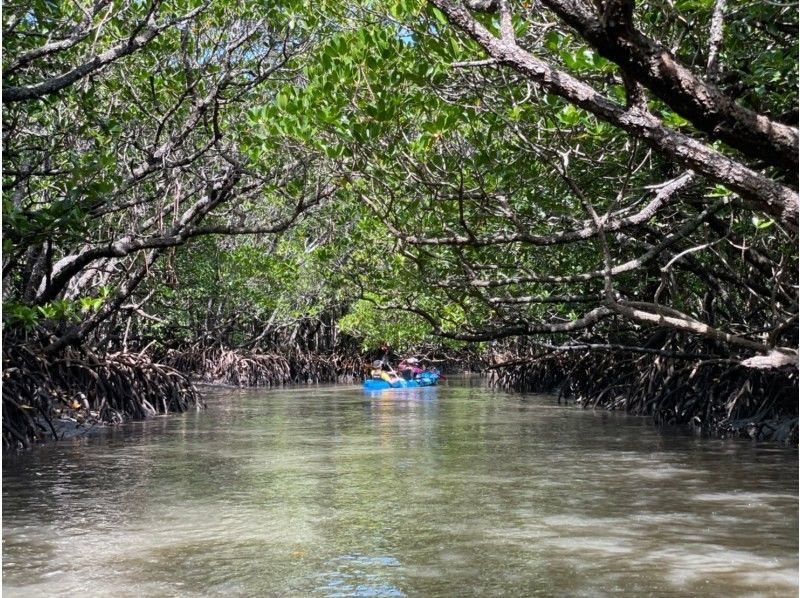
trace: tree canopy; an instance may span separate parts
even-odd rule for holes
[[[254,347],[290,325],[321,318],[372,346],[382,339],[409,346],[431,342],[484,343],[516,339],[549,349],[580,346],[596,350],[660,351],[702,359],[721,358],[756,366],[797,363],[797,5],[792,3],[728,3],[724,0],[604,1],[396,0],[382,3],[288,2],[271,5],[182,0],[9,3],[5,11],[3,45],[3,254],[4,336],[14,342],[36,341],[52,356],[71,345],[125,346],[203,341]]]

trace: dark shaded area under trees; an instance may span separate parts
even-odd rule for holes
[[[201,402],[192,382],[256,385],[354,380],[373,349],[385,341],[439,361],[488,367],[490,383],[516,391],[554,390],[583,405],[622,409],[725,434],[797,443],[798,252],[797,5],[780,3],[733,5],[724,0],[484,2],[445,0],[261,5],[184,0],[7,4],[3,34],[3,443],[12,448],[61,434],[55,424],[121,421],[194,408]]]

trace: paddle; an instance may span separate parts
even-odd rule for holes
[[[396,372],[388,361],[382,360],[382,363],[388,367],[389,371],[394,377],[396,380],[401,382],[404,387],[406,385],[405,380],[396,373]]]

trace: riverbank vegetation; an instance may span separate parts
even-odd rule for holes
[[[383,3],[291,2],[268,6],[192,0],[9,3],[3,34],[3,445],[24,445],[56,432],[53,419],[113,421],[190,408],[199,400],[189,381],[250,385],[352,380],[382,343],[447,362],[463,357],[490,367],[490,382],[517,391],[556,389],[585,405],[622,409],[721,433],[797,441],[798,260],[797,5],[789,3],[729,4],[724,0],[630,2],[397,0]]]

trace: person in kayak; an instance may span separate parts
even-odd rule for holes
[[[401,362],[398,367],[402,376],[407,380],[413,380],[417,375],[423,371],[419,366],[419,360],[414,357],[408,357]]]
[[[372,362],[372,367],[370,374],[371,379],[380,380],[384,380],[391,384],[395,383],[401,378],[393,371],[387,371],[388,365],[381,360],[376,360]]]
[[[372,362],[372,367],[370,371],[370,378],[375,380],[382,379],[383,367],[383,361],[379,359]]]

